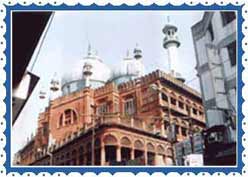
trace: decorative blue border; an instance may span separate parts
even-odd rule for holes
[[[6,152],[6,161],[4,165],[6,169],[6,173],[17,172],[21,174],[25,172],[34,172],[32,173],[48,172],[51,174],[57,172],[62,172],[67,174],[71,172],[80,172],[78,173],[93,172],[97,174],[101,172],[109,172],[113,174],[117,172],[131,172],[135,174],[142,172],[147,172],[151,174],[155,172],[162,172],[166,174],[170,172],[177,172],[181,174],[185,172],[195,172],[193,173],[207,172],[212,174],[215,172],[223,172],[227,174],[231,172],[235,172],[242,173],[242,169],[244,166],[242,159],[242,153],[244,149],[242,145],[242,137],[244,133],[242,129],[242,121],[244,117],[242,113],[242,105],[244,101],[242,97],[242,89],[244,85],[242,81],[242,73],[243,69],[242,62],[242,57],[243,53],[242,46],[242,41],[243,37],[242,30],[243,17],[242,16],[242,6],[230,5],[220,6],[216,4],[209,6],[205,6],[200,4],[192,6],[184,4],[180,6],[174,6],[170,4],[164,6],[160,6],[153,4],[148,6],[144,6],[140,4],[133,6],[129,6],[124,4],[119,6],[115,6],[108,4],[104,6],[100,6],[93,4],[89,6],[85,6],[78,4],[74,6],[69,6],[65,4],[57,6],[50,5],[38,6],[34,4],[27,6],[23,6],[18,4],[13,6],[5,5],[6,9],[6,14],[5,18],[6,26],[6,31],[5,35],[6,43],[6,48],[5,52],[6,56],[6,64],[4,68],[6,72],[6,81],[4,85],[6,89],[6,98],[3,100],[6,104],[6,112],[5,116],[6,120],[6,128],[5,132],[6,140],[6,145],[4,149]],[[236,10],[238,15],[238,31],[237,29],[238,37],[238,67],[237,71],[238,81],[238,93],[237,91],[238,101],[238,136],[237,147],[238,145],[237,163],[237,167],[190,167],[137,167],[128,167],[130,168],[122,167],[48,167],[11,167],[11,156],[10,152],[11,132],[10,133],[11,119],[10,115],[11,107],[11,74],[10,48],[11,44],[10,37],[11,22],[10,19],[12,10],[82,10],[139,10],[184,10],[182,11],[191,10]]]

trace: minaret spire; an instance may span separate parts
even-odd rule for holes
[[[167,16],[167,20],[168,22],[163,29],[163,33],[165,34],[165,37],[163,41],[163,47],[167,50],[168,54],[168,58],[169,72],[175,77],[182,81],[184,81],[179,72],[180,71],[178,67],[180,64],[178,57],[178,49],[180,46],[180,42],[177,35],[177,30],[178,30],[177,26],[174,25],[170,23],[170,18],[171,17]]]
[[[88,53],[87,51],[88,56],[91,56],[92,54],[91,44],[89,42],[88,47]]]

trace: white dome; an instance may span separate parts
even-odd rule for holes
[[[103,63],[97,56],[90,55],[79,61],[71,68],[70,72],[64,74],[61,81],[62,91],[64,95],[81,89],[84,88],[85,80],[83,76],[83,67],[85,63],[91,64],[92,66],[92,74],[90,77],[90,85],[94,88],[102,86],[109,79],[111,75],[111,71],[108,67],[108,66]]]

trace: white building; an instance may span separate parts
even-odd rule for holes
[[[197,64],[196,68],[199,76],[204,103],[207,120],[207,127],[209,128],[217,126],[223,126],[227,129],[226,133],[228,136],[224,139],[229,143],[236,142],[236,66],[236,27],[237,21],[235,12],[231,11],[210,11],[204,13],[203,19],[192,27],[192,32],[196,54]],[[220,136],[218,140],[212,140],[215,141],[221,141]]]

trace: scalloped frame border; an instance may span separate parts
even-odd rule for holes
[[[98,3],[93,0],[88,0],[84,2],[79,2],[75,0],[56,0],[52,2],[36,1],[34,0],[18,2],[4,0],[4,2],[0,2],[0,176],[5,175],[23,174],[27,172],[31,174],[37,174],[47,172],[51,174],[58,172],[62,172],[67,175],[71,172],[77,172],[81,173],[92,172],[96,174],[103,172],[110,172],[112,175],[118,172],[132,172],[133,174],[137,174],[141,172],[146,172],[151,175],[157,172],[161,172],[164,174],[170,174],[170,172],[176,172],[181,175],[185,172],[189,177],[192,173],[205,175],[206,174],[216,174],[219,176],[223,174],[232,174],[233,176],[237,173],[243,175],[247,173],[248,152],[245,148],[248,144],[246,139],[247,135],[248,123],[244,115],[248,115],[248,110],[245,112],[245,108],[248,103],[245,101],[248,96],[245,92],[248,86],[245,85],[246,80],[248,83],[248,73],[246,67],[248,67],[248,60],[245,51],[248,50],[248,41],[245,39],[248,27],[246,24],[246,18],[248,18],[248,3],[244,0],[238,1],[224,0],[226,1],[212,0],[207,0],[203,3],[197,2],[201,0],[176,0],[157,2],[143,1],[139,3],[130,0],[125,2],[119,1],[113,2],[111,3],[100,0]],[[10,150],[10,140],[11,136],[10,128],[11,124],[10,119],[10,103],[11,96],[10,83],[11,74],[10,47],[10,14],[12,10],[121,10],[125,11],[130,10],[200,10],[233,10],[237,11],[238,17],[237,31],[238,35],[238,63],[237,67],[238,83],[238,90],[237,94],[238,98],[238,142],[237,167],[163,167],[131,167],[127,168],[123,167],[84,167],[86,168],[75,167],[11,167]]]

